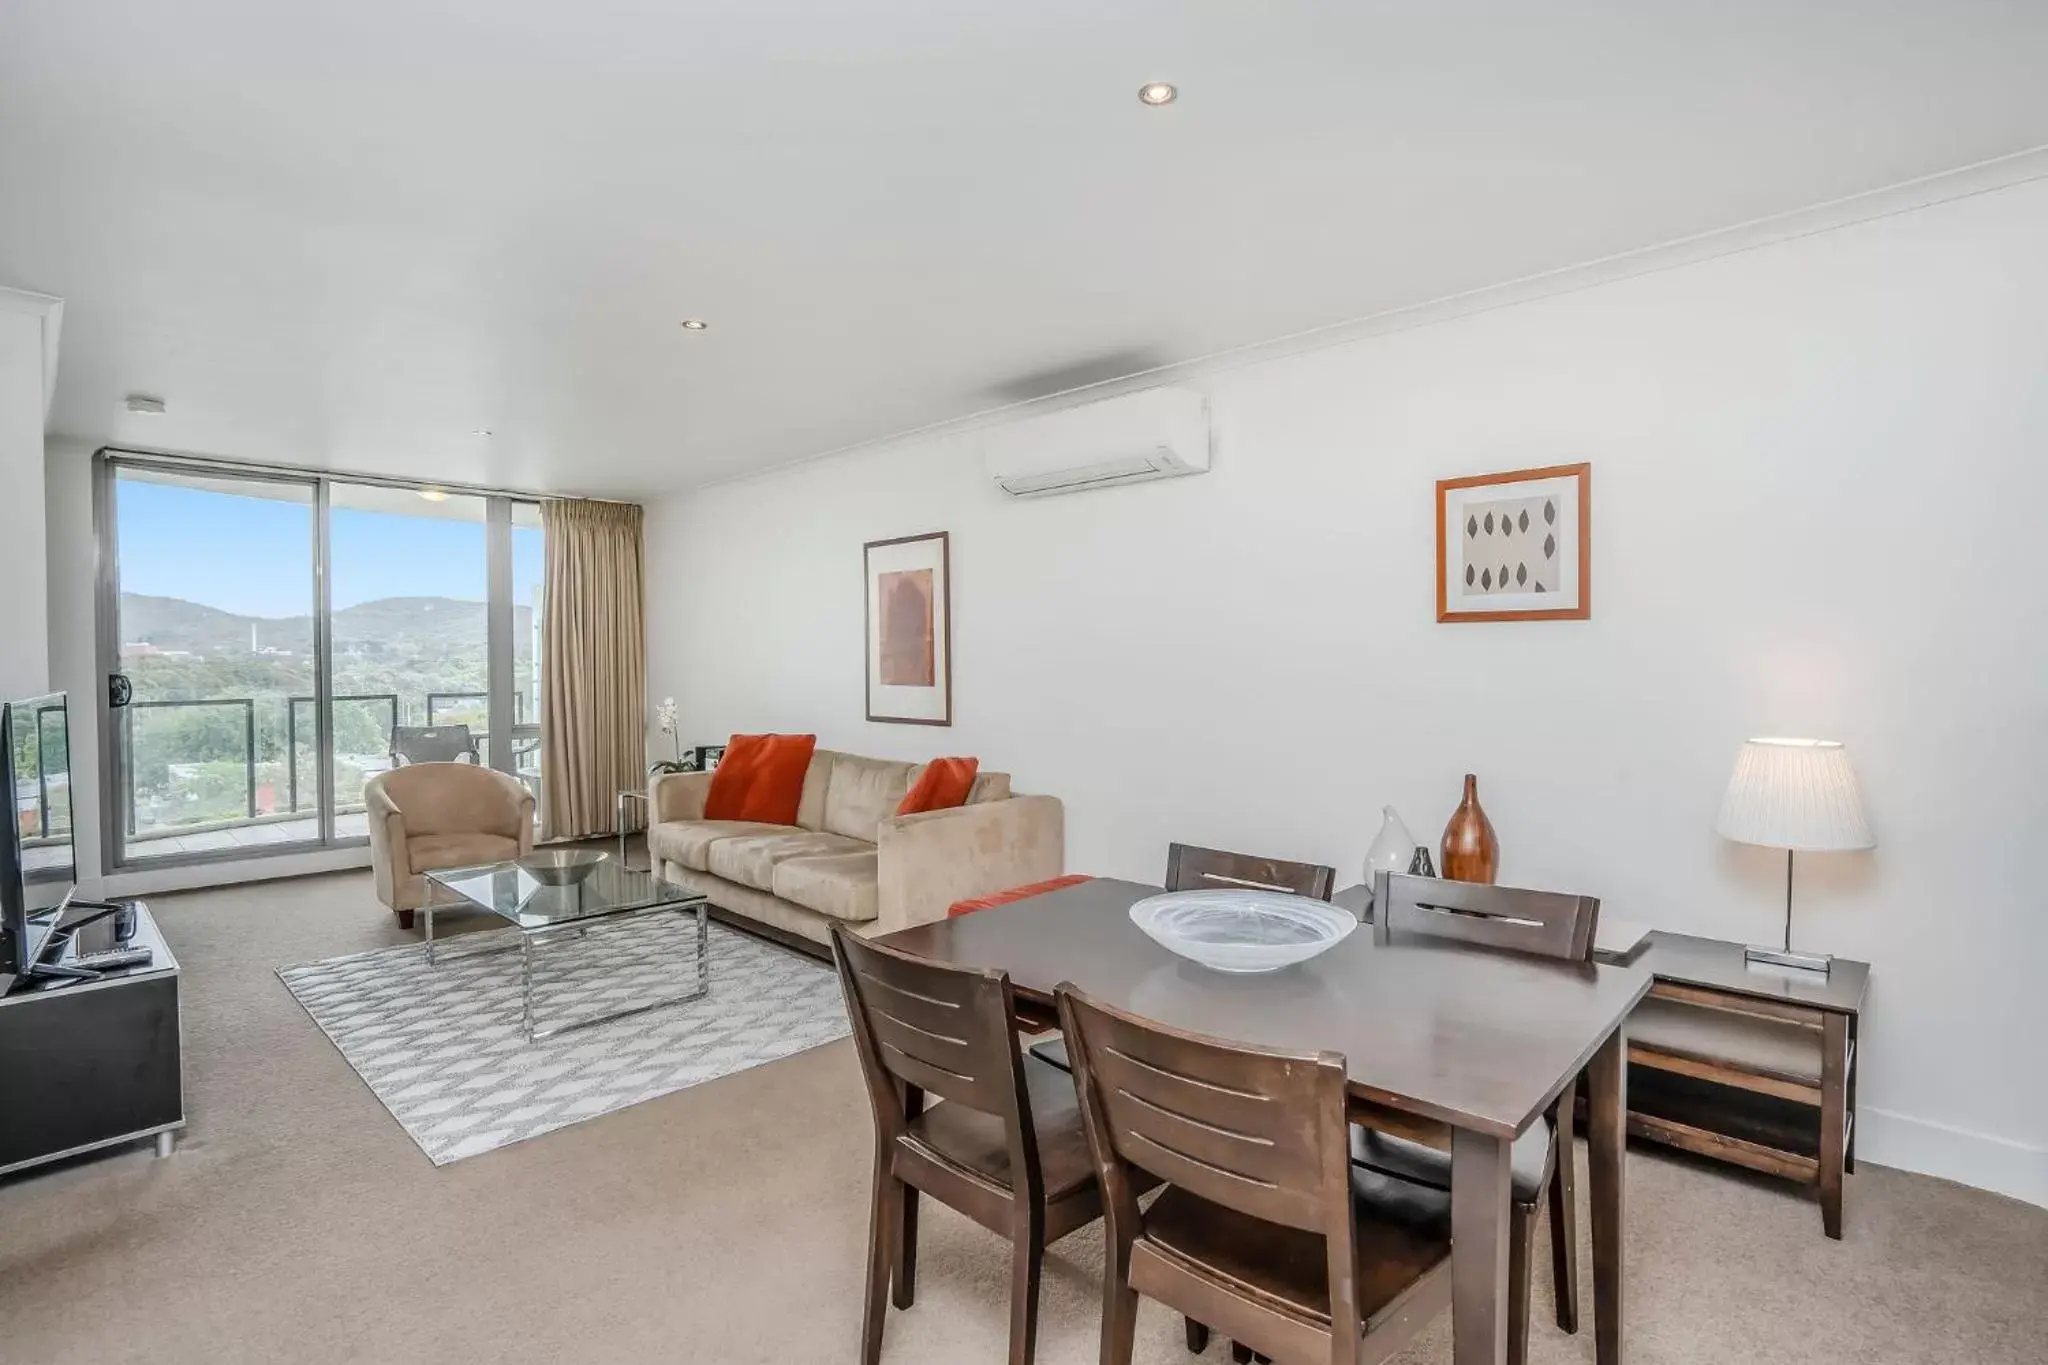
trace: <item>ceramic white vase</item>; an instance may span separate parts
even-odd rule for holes
[[[1371,883],[1376,873],[1382,871],[1398,874],[1406,873],[1419,844],[1392,806],[1383,807],[1383,823],[1367,852],[1364,871],[1366,883]]]

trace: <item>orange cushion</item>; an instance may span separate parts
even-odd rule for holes
[[[805,777],[816,744],[815,735],[733,735],[714,774],[705,800],[704,819],[795,825]]]
[[[973,757],[936,758],[926,764],[918,781],[905,795],[896,810],[896,814],[904,815],[958,807],[966,801],[978,773],[978,759]]]
[[[948,910],[948,917],[957,917],[992,907],[1017,901],[1092,880],[1091,876],[1083,874],[1071,874],[1007,890],[982,897],[955,902]]]

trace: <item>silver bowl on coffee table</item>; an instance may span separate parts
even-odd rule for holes
[[[518,859],[518,865],[543,884],[554,886],[574,885],[586,879],[611,856],[608,852],[588,849],[545,849]]]

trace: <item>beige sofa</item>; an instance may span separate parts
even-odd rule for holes
[[[423,895],[422,873],[436,869],[477,865],[522,857],[532,851],[534,839],[534,797],[520,782],[507,774],[461,762],[432,762],[407,765],[373,777],[364,786],[377,895],[396,915],[401,928],[410,929]]]
[[[674,883],[704,892],[714,907],[784,935],[829,944],[829,924],[836,919],[869,936],[943,918],[952,903],[1056,876],[1064,869],[1063,807],[1055,797],[1011,794],[1008,773],[980,772],[963,807],[904,816],[893,813],[923,766],[819,749],[811,757],[795,826],[704,820],[705,799],[713,773],[664,773],[650,783],[648,846],[657,874]]]

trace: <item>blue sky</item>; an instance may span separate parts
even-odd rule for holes
[[[180,598],[243,615],[274,617],[310,614],[312,604],[311,543],[312,505],[123,478],[118,487],[120,578],[123,591]],[[338,609],[389,596],[443,596],[481,601],[486,597],[485,527],[480,523],[337,508],[332,511],[333,606]],[[525,605],[543,576],[542,537],[538,529],[514,528],[514,580],[516,599]]]

